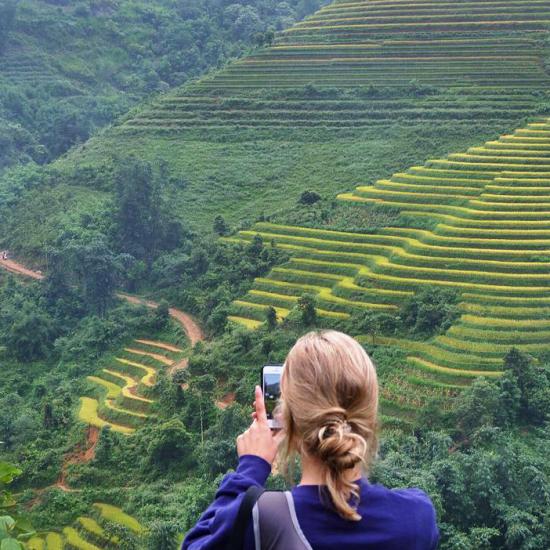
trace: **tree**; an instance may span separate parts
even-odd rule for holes
[[[179,523],[171,521],[162,521],[158,520],[153,522],[149,532],[147,548],[153,548],[156,550],[174,550],[178,536],[182,530],[182,526]]]
[[[259,46],[270,46],[274,42],[275,34],[273,30],[270,29],[264,32],[256,32],[253,37],[253,41]]]
[[[516,348],[512,348],[507,354],[504,359],[504,367],[505,373],[509,373],[507,378],[515,381],[520,392],[519,411],[524,420],[538,424],[542,423],[549,418],[550,412],[550,375],[548,369],[536,365],[530,356],[520,351]]]
[[[455,411],[455,419],[462,432],[467,436],[471,435],[475,430],[483,426],[490,426],[494,425],[495,418],[498,413],[500,404],[498,387],[485,379],[481,378],[475,380],[463,393]]]
[[[101,429],[99,440],[95,450],[95,459],[98,463],[107,465],[110,464],[113,458],[113,451],[116,447],[117,442],[116,439],[116,435],[112,431],[110,426],[106,426]]]
[[[154,320],[153,322],[155,329],[160,330],[166,327],[168,323],[170,315],[169,310],[169,305],[167,301],[163,299],[159,303],[154,313]]]
[[[96,236],[86,243],[71,243],[62,250],[60,261],[64,262],[64,268],[68,271],[69,275],[78,286],[84,301],[90,310],[94,311],[101,317],[105,316],[108,307],[114,299],[114,293],[117,285],[120,281],[129,257],[124,255],[115,255],[106,243],[104,237]]]
[[[447,330],[459,314],[457,305],[458,295],[456,291],[429,287],[422,290],[406,301],[401,309],[401,317],[405,327],[415,333],[426,336]]]
[[[266,319],[267,325],[270,330],[276,328],[277,324],[277,313],[274,307],[272,306],[268,306],[266,310]]]
[[[517,421],[521,406],[521,391],[519,387],[517,378],[511,370],[506,370],[498,382],[500,393],[499,400],[501,405],[497,413],[498,423],[504,426],[511,426]]]
[[[305,190],[307,191],[303,191],[299,198],[298,203],[304,205],[312,205],[321,200],[321,196],[317,193],[313,191]]]
[[[217,215],[214,220],[213,226],[214,232],[221,236],[226,236],[229,232],[229,227],[225,220],[221,215]]]
[[[236,3],[229,5],[225,10],[224,15],[232,24],[232,28],[234,37],[243,40],[247,40],[254,36],[258,32],[262,30],[262,23],[257,10],[253,6],[243,5]]]
[[[313,325],[317,322],[316,299],[314,295],[308,294],[304,294],[298,299],[297,306],[301,314],[301,319],[303,324],[308,327]]]
[[[367,311],[359,315],[353,317],[353,329],[362,334],[369,334],[372,340],[372,344],[375,344],[375,339],[378,334],[383,333],[393,333],[396,329],[399,323],[399,320],[396,316],[384,313],[379,313],[371,311]]]
[[[0,462],[0,546],[2,550],[24,550],[26,546],[19,540],[26,540],[32,535],[32,531],[29,525],[17,517],[16,503],[10,492],[7,490],[7,486],[23,472],[14,466],[5,462]]]
[[[149,462],[161,470],[166,470],[171,464],[192,463],[192,452],[191,437],[180,420],[174,419],[163,424],[155,431],[154,436],[147,449]]]
[[[172,249],[179,245],[183,232],[181,224],[173,220],[168,208],[164,206],[162,199],[162,181],[166,171],[162,165],[155,167],[150,163],[133,156],[118,160],[115,175],[115,189],[114,226],[115,240],[119,250],[128,253],[138,260],[143,260],[150,272],[153,261],[160,250]]]
[[[14,312],[12,324],[4,333],[3,341],[8,351],[21,361],[31,361],[45,357],[48,353],[53,342],[54,332],[53,320],[45,313],[28,305],[23,310]]]

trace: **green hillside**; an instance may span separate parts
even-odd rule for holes
[[[231,223],[249,222],[276,209],[291,209],[304,189],[312,189],[328,197],[351,190],[362,181],[373,180],[430,158],[466,148],[476,141],[484,141],[528,122],[532,117],[548,111],[548,75],[546,68],[549,7],[545,2],[455,2],[451,3],[370,1],[351,3],[334,2],[296,26],[276,35],[274,44],[194,83],[157,96],[128,113],[119,124],[77,148],[48,168],[57,187],[40,191],[40,203],[58,201],[60,195],[79,195],[87,203],[86,212],[101,211],[99,190],[110,190],[113,157],[134,154],[149,160],[163,159],[170,177],[180,183],[171,200],[175,212],[187,226],[209,232],[213,219],[221,214]],[[37,256],[45,241],[30,224],[13,223],[7,231],[21,236],[15,246],[29,255]],[[24,198],[24,211],[15,210],[15,217],[43,216],[32,193]],[[45,219],[46,228],[53,224],[56,231],[70,223],[54,212]],[[77,215],[80,200],[70,199],[62,217]],[[3,183],[3,188],[22,187],[14,175]]]
[[[87,378],[95,397],[81,397],[78,416],[81,421],[99,428],[108,426],[114,431],[128,435],[134,433],[136,429],[154,417],[155,397],[153,390],[158,370],[175,366],[175,357],[183,351],[179,347],[162,342],[136,340],[132,346],[124,348],[111,362],[97,374]]]
[[[234,303],[234,321],[253,327],[264,321],[266,306],[276,307],[279,315],[285,317],[303,292],[315,293],[321,317],[349,318],[354,313],[371,310],[397,312],[401,302],[423,288],[437,287],[456,289],[460,294],[460,317],[446,333],[426,342],[381,337],[377,343],[398,345],[409,353],[407,367],[394,375],[396,386],[386,385],[386,398],[413,412],[418,407],[418,397],[431,397],[436,387],[444,394],[478,376],[499,376],[503,357],[511,346],[535,355],[547,351],[550,334],[550,119],[546,119],[462,153],[452,154],[443,159],[428,160],[424,166],[416,166],[370,185],[358,186],[354,192],[339,195],[338,199],[360,204],[393,207],[412,220],[419,220],[425,229],[388,226],[377,232],[366,234],[258,222],[250,231],[240,231],[239,238],[251,241],[256,234],[293,254],[291,260],[257,281],[246,297]]]
[[[71,2],[63,0],[0,0],[0,169],[26,162],[49,163],[75,144],[84,142],[96,131],[112,122],[131,107],[150,95],[184,83],[243,54],[268,38],[274,30],[285,28],[323,4],[321,0],[291,0],[275,8],[269,0],[254,0],[246,3],[199,0],[188,2],[126,0],[94,2]]]
[[[550,22],[550,7],[548,3],[523,0],[507,2],[397,2],[381,1],[334,2],[278,36],[274,46],[235,63],[179,94],[171,94],[149,109],[125,122],[122,129],[186,133],[192,129],[237,125],[266,128],[313,126],[354,129],[398,120],[508,120],[531,111],[536,97],[548,87],[549,77],[542,62],[547,53],[547,33]],[[364,87],[409,88],[412,82],[439,88],[453,88],[452,92],[432,94],[420,101],[399,90],[383,93]],[[323,97],[316,98],[315,86],[337,88]],[[307,86],[302,95],[291,90],[299,86]],[[257,91],[264,88],[272,91],[262,98]]]
[[[366,0],[329,2],[261,0],[269,15],[280,20],[280,33],[260,32],[253,53],[178,87],[161,86],[109,126],[43,167],[31,162],[0,174],[0,250],[10,250],[0,269],[0,457],[24,471],[11,485],[19,509],[37,531],[28,548],[175,549],[212,499],[222,476],[236,467],[235,439],[250,426],[251,396],[262,364],[282,363],[295,340],[308,331],[331,326],[359,339],[375,363],[380,387],[380,450],[368,479],[391,488],[414,486],[426,491],[435,505],[443,550],[529,550],[549,547],[550,287],[550,2],[538,0]],[[235,8],[232,0],[166,1],[165,8],[178,7],[195,14],[190,27],[201,37],[204,13],[215,7],[249,23],[252,1]],[[156,60],[156,42],[145,27],[130,38],[128,58],[149,65],[140,47],[144,41]],[[114,1],[56,5],[73,17],[81,6],[107,14]],[[297,24],[279,15],[290,3],[295,10],[324,7]],[[135,3],[146,19],[159,13],[145,3]],[[289,487],[275,472],[268,488]],[[102,63],[91,45],[91,73]],[[108,53],[120,58],[124,67],[125,53],[107,46]],[[12,76],[25,81],[25,63]],[[54,50],[44,51],[53,67]]]

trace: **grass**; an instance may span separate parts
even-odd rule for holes
[[[93,511],[97,518],[82,516],[78,517],[73,525],[64,527],[61,533],[53,532],[44,533],[33,537],[25,544],[29,550],[61,550],[68,548],[79,550],[100,550],[107,547],[121,547],[121,542],[116,536],[108,541],[104,523],[112,523],[123,526],[137,534],[142,534],[145,530],[138,520],[127,514],[118,507],[104,503],[94,503]]]
[[[124,526],[136,533],[141,533],[144,531],[144,527],[140,524],[138,520],[124,512],[124,511],[117,507],[109,504],[95,502],[94,506],[98,511],[102,519]]]
[[[78,417],[82,422],[101,428],[108,426],[114,431],[127,435],[131,434],[136,430],[130,427],[108,422],[99,417],[98,412],[99,404],[97,400],[89,397],[80,397],[80,407]]]
[[[105,538],[105,531],[94,519],[87,517],[79,517],[76,521],[84,530],[89,532],[96,536],[101,538]]]
[[[63,550],[64,545],[63,544],[63,539],[60,534],[51,532],[47,534],[46,539],[47,550]]]
[[[143,361],[159,365],[155,368],[141,362],[132,361],[123,357],[115,357],[108,364],[108,368],[101,369],[96,375],[86,377],[94,392],[94,398],[88,397],[82,397],[79,411],[79,420],[99,427],[110,426],[113,430],[128,434],[132,433],[146,421],[155,416],[149,411],[154,400],[148,396],[155,383],[157,368],[163,368],[173,365],[177,356],[183,352],[182,348],[169,343],[144,339],[136,339],[134,344],[140,347],[125,347],[123,353],[130,356],[138,355]]]
[[[74,528],[70,527],[66,527],[62,530],[66,540],[66,542],[70,547],[79,550],[102,550],[95,545],[88,542],[84,539],[81,536]]]

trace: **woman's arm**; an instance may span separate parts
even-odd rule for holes
[[[212,548],[222,548],[229,541],[243,496],[247,489],[251,486],[264,486],[271,471],[271,464],[259,456],[246,454],[240,457],[238,468],[234,473],[227,474],[223,479],[215,496],[215,500],[201,516],[194,528],[189,531],[182,545],[182,550],[204,550]]]
[[[282,437],[282,433],[274,434],[269,427],[261,388],[257,386],[255,392],[255,411],[252,416],[254,420],[251,426],[237,438],[237,451],[240,458],[236,472],[225,475],[215,496],[215,500],[199,519],[198,523],[187,535],[182,545],[182,550],[193,550],[220,549],[228,541],[235,523],[243,495],[249,487],[253,485],[264,486],[271,471],[271,467]]]

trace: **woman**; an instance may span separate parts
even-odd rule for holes
[[[302,468],[301,483],[293,488],[288,500],[294,525],[283,525],[284,530],[292,530],[302,542],[300,547],[318,550],[343,549],[408,549],[429,550],[437,547],[439,535],[433,506],[428,496],[418,488],[390,490],[380,485],[369,483],[365,476],[377,452],[377,428],[378,384],[375,368],[366,352],[356,340],[340,332],[328,330],[308,333],[297,341],[287,356],[281,381],[280,415],[283,429],[274,434],[268,426],[261,389],[256,386],[254,419],[250,428],[237,438],[238,466],[236,471],[225,476],[213,502],[184,540],[182,549],[224,548],[231,537],[243,495],[250,486],[263,486],[271,472],[273,462],[279,452],[279,466],[285,468],[296,454],[300,456]],[[259,550],[259,537],[251,520],[246,534],[244,550]]]

